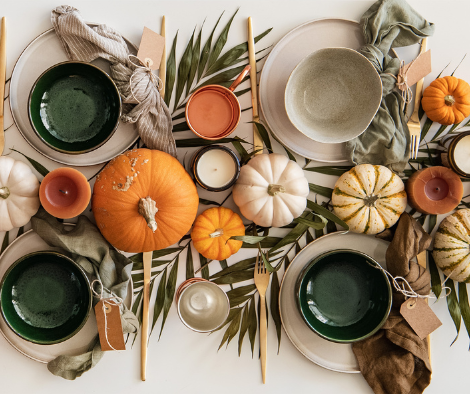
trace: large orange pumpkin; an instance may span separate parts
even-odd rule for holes
[[[97,177],[93,192],[92,208],[97,225],[104,237],[115,247],[126,252],[148,252],[165,248],[179,241],[189,230],[196,216],[199,201],[196,187],[189,175],[180,163],[173,157],[161,151],[144,149],[135,149],[127,152],[117,157],[110,162]]]
[[[195,222],[191,235],[194,246],[199,253],[205,257],[214,260],[225,260],[240,249],[242,245],[242,241],[228,239],[232,236],[241,236],[245,235],[245,228],[239,215],[227,208],[221,207],[208,209],[198,216]]]

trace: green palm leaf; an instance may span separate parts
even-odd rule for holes
[[[224,47],[227,40],[228,34],[229,31],[233,20],[238,11],[238,8],[237,10],[232,16],[222,31],[215,43],[209,56],[209,58],[207,62],[207,68],[210,69],[211,67],[215,62],[218,58]]]
[[[216,29],[224,12],[222,12],[222,13],[219,17],[214,27],[203,48],[201,54],[198,66],[198,76],[197,80],[199,81],[201,78],[207,63],[209,56],[212,43],[213,36]]]
[[[175,81],[176,75],[176,46],[177,42],[178,32],[177,32],[173,41],[172,47],[169,56],[167,60],[167,69],[165,85],[165,95],[164,100],[167,106],[169,107]]]
[[[183,54],[178,67],[178,71],[177,78],[175,96],[175,103],[174,105],[176,109],[179,103],[180,98],[183,92],[185,86],[188,80],[192,62],[193,44],[195,29],[194,29],[190,39]]]

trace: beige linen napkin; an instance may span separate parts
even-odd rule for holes
[[[172,121],[170,112],[160,93],[151,70],[142,66],[136,66],[136,58],[129,58],[130,52],[124,39],[117,31],[105,25],[90,27],[82,18],[78,10],[70,6],[63,5],[56,8],[52,11],[51,20],[56,33],[69,59],[90,62],[98,58],[107,59],[111,64],[111,75],[119,90],[124,104],[136,104],[129,110],[124,112],[121,118],[124,122],[135,123],[141,139],[148,148],[161,150],[175,157],[177,153],[175,140],[172,133]]]

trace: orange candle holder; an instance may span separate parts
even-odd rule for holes
[[[46,175],[41,183],[39,193],[40,202],[46,211],[56,218],[65,219],[69,219],[79,215],[85,210],[89,203],[91,196],[91,188],[85,176],[77,170],[63,167],[52,171]]]
[[[413,173],[407,182],[406,189],[409,205],[421,213],[430,214],[445,214],[455,209],[459,204],[463,196],[463,184],[458,175],[448,168],[440,166],[436,166],[422,169]]]

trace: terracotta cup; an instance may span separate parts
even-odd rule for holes
[[[191,95],[186,104],[185,116],[188,126],[195,134],[204,139],[211,140],[217,140],[227,136],[233,132],[239,123],[241,112],[240,104],[236,96],[233,92],[238,85],[240,84],[250,71],[251,67],[247,65],[238,77],[237,77],[229,88],[218,85],[207,85],[198,89]]]

